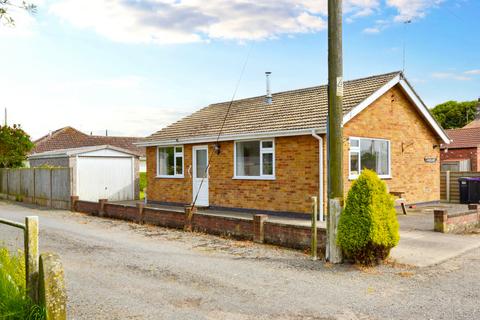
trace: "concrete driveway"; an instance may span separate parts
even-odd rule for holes
[[[433,231],[433,210],[436,208],[445,208],[452,212],[466,210],[467,205],[443,204],[438,205],[420,206],[415,209],[408,210],[408,215],[399,214],[397,215],[400,226],[400,242],[398,246],[392,250],[391,257],[399,263],[420,267],[432,266],[460,255],[470,250],[480,247],[480,234],[473,233],[468,235],[444,234]]]

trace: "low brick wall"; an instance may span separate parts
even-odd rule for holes
[[[197,213],[193,215],[192,228],[195,231],[211,234],[236,238],[236,239],[253,240],[253,220],[236,218],[199,214]]]
[[[455,213],[449,214],[447,210],[434,210],[434,229],[436,232],[449,233],[461,233],[468,232],[476,228],[480,228],[480,205],[472,204],[468,206],[468,211],[460,213]]]
[[[138,204],[136,207],[109,203],[103,199],[97,202],[82,201],[73,196],[71,200],[72,206],[70,210],[89,214],[164,227],[189,230],[244,240],[252,240],[258,243],[265,243],[302,250],[310,249],[311,241],[311,227],[292,225],[268,221],[268,216],[260,214],[249,218],[243,218],[227,217],[195,212],[191,217],[185,211],[150,208],[144,208],[143,204]],[[318,228],[318,250],[322,251],[325,247],[326,239],[326,229]]]

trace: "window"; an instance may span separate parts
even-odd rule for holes
[[[183,146],[173,146],[169,147],[158,147],[157,168],[157,176],[162,177],[183,177]]]
[[[235,178],[244,178],[246,179],[251,178],[270,179],[274,178],[274,140],[260,140],[258,141],[243,141],[235,142]]]
[[[349,175],[351,179],[356,178],[360,173],[362,169],[369,169],[374,171],[378,174],[380,178],[390,178],[390,142],[387,140],[363,138],[350,138],[349,163]]]

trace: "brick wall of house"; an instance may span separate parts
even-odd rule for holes
[[[345,146],[344,166],[346,183],[345,190],[349,188],[352,181],[348,181],[348,136],[389,139],[391,144],[391,172],[392,178],[385,180],[390,191],[406,191],[406,199],[408,203],[435,201],[440,199],[440,151],[438,147],[434,148],[434,144],[438,146],[440,142],[431,128],[426,123],[401,89],[394,87],[346,124],[344,128]],[[431,164],[424,161],[424,157],[437,157],[436,163]]]
[[[448,149],[446,153],[443,149],[440,154],[441,156],[441,161],[452,159],[470,159],[471,167],[471,171],[479,171],[480,166],[479,165],[478,148],[474,147],[476,148],[468,148],[452,149]]]
[[[275,154],[276,180],[241,180],[231,179],[234,175],[233,154],[234,142],[230,141],[220,143],[221,155],[213,155],[211,162],[209,185],[209,197],[210,205],[214,206],[263,210],[310,213],[311,208],[311,196],[318,195],[319,186],[318,179],[318,141],[311,136],[298,136],[294,137],[280,137],[275,139]],[[147,157],[148,199],[154,201],[184,203],[192,202],[192,181],[188,174],[188,169],[192,162],[192,145],[184,145],[185,170],[185,179],[165,178],[155,178],[156,166],[155,147],[147,147]],[[209,154],[214,146],[210,142],[209,149]]]
[[[389,139],[391,143],[391,179],[385,180],[391,191],[405,191],[408,203],[435,201],[440,199],[440,160],[433,164],[425,163],[424,157],[440,157],[439,148],[432,148],[440,143],[434,133],[400,89],[393,88],[345,125],[344,130],[345,145],[344,150],[344,167],[345,189],[347,193],[352,181],[348,180],[348,136]],[[311,209],[311,196],[318,195],[319,185],[318,180],[318,141],[311,136],[298,136],[294,137],[279,137],[275,139],[276,180],[232,180],[234,174],[233,159],[233,141],[222,142],[220,155],[214,155],[211,164],[209,184],[209,200],[211,206],[308,213]],[[184,145],[185,179],[169,178],[156,178],[156,147],[147,147],[147,157],[148,199],[161,202],[190,203],[192,199],[192,182],[187,170],[192,163],[192,145]],[[326,139],[324,135],[324,199],[326,199],[327,182],[326,173]],[[214,148],[210,142],[209,153]]]

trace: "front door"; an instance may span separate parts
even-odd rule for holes
[[[209,192],[208,194],[209,186],[207,164],[208,166],[208,146],[194,146],[193,149],[193,200],[197,206],[209,206]]]

